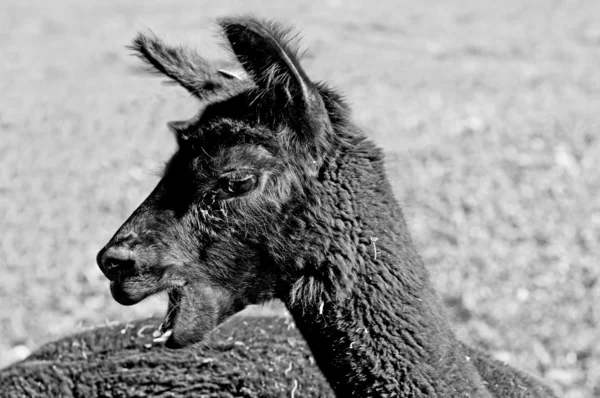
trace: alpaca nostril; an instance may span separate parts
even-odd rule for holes
[[[110,247],[100,252],[97,259],[98,265],[107,278],[111,280],[115,279],[118,276],[134,269],[136,263],[135,259],[135,255],[132,250],[118,247]]]
[[[122,269],[128,269],[133,268],[134,264],[135,266],[135,261],[130,259],[123,259],[109,258],[105,266],[107,270],[112,271]]]

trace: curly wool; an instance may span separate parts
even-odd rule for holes
[[[237,317],[215,330],[208,348],[195,347],[174,351],[152,343],[151,335],[161,322],[158,318],[145,319],[93,328],[44,345],[27,358],[0,371],[0,390],[5,398],[34,397],[38,398],[71,397],[101,397],[154,396],[166,391],[174,398],[191,396],[220,397],[289,397],[293,389],[296,397],[334,397],[333,392],[316,365],[301,335],[288,318],[272,317]],[[526,397],[528,390],[538,390],[546,396],[553,396],[550,391],[543,388],[535,378],[513,369],[478,350],[464,346],[465,352],[481,374],[487,387],[495,397]]]

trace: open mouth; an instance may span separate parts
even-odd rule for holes
[[[122,280],[116,280],[111,282],[111,291],[114,299],[122,305],[133,305],[141,301],[150,296],[166,290],[168,298],[168,304],[164,320],[159,327],[153,334],[154,343],[163,343],[170,348],[177,348],[187,344],[191,339],[191,328],[195,322],[199,322],[202,318],[195,316],[198,309],[202,310],[202,305],[198,306],[194,299],[195,290],[186,283],[182,281],[171,281],[168,287],[154,286],[149,286],[148,282],[132,279],[126,279]]]
[[[212,330],[234,312],[225,293],[203,282],[190,282],[179,280],[170,280],[167,287],[160,283],[151,283],[147,280],[133,279],[111,281],[111,291],[116,301],[124,305],[133,305],[154,294],[166,290],[168,294],[168,304],[164,321],[153,334],[154,342],[164,344],[168,348],[176,349],[203,342]]]
[[[168,305],[164,320],[159,327],[153,334],[154,342],[164,344],[168,348],[174,349],[187,347],[187,346],[204,342],[209,333],[222,321],[219,316],[220,311],[218,302],[215,298],[214,290],[202,283],[185,283],[168,288]]]
[[[168,305],[166,315],[164,320],[153,334],[153,341],[156,343],[164,343],[168,345],[172,345],[170,341],[173,337],[173,332],[178,314],[180,309],[182,292],[180,288],[173,288],[168,291]]]

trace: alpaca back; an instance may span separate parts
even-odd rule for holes
[[[334,397],[333,392],[315,363],[305,342],[289,317],[235,317],[217,329],[212,336],[210,348],[193,347],[175,351],[152,343],[152,334],[162,321],[158,318],[142,319],[132,322],[107,325],[74,334],[44,345],[22,361],[0,370],[0,389],[3,397],[32,397],[83,396],[90,397],[113,396],[151,396],[165,390],[169,391],[173,397],[196,396],[216,397],[229,396],[260,397],[288,397],[294,390],[294,397]],[[494,359],[482,351],[463,344],[463,349],[475,366],[494,397],[554,397],[553,392],[534,377]]]

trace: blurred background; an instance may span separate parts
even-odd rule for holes
[[[186,43],[213,59],[227,56],[216,44],[214,17],[250,13],[291,23],[301,31],[305,69],[314,80],[327,80],[345,93],[359,125],[386,150],[389,175],[397,196],[406,211],[411,231],[445,301],[458,338],[489,350],[495,357],[543,377],[562,397],[600,397],[600,121],[600,2],[596,0],[487,0],[361,1],[357,0],[297,1],[177,1],[139,0],[91,2],[68,0],[0,2],[0,355],[0,367],[22,358],[41,344],[87,326],[163,313],[166,301],[159,296],[132,307],[121,307],[111,299],[107,282],[95,264],[96,253],[157,183],[157,172],[176,147],[164,123],[189,117],[196,111],[196,102],[180,88],[160,84],[163,79],[139,73],[139,64],[125,47],[140,29],[150,28],[170,43]]]

